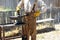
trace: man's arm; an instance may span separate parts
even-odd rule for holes
[[[18,12],[21,8],[22,1],[20,1],[17,6],[16,8],[16,12]]]
[[[37,1],[38,5],[37,4],[38,8],[38,11],[35,12],[34,17],[38,17],[41,13],[45,13],[47,11],[47,7],[45,3],[43,2],[45,1],[39,0]]]
[[[39,6],[40,4],[41,13],[45,13],[47,10],[47,5],[43,2],[45,1],[39,0],[38,1]]]

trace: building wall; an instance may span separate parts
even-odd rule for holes
[[[51,3],[54,7],[60,7],[60,0],[43,0],[49,7]]]
[[[1,6],[5,8],[10,8],[15,9],[15,8],[17,4],[17,0],[0,0],[0,6]]]

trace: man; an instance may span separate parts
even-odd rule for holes
[[[22,38],[24,38],[21,40],[25,40],[23,39],[28,40],[29,40],[29,35],[31,35],[31,40],[36,40],[36,17],[40,15],[40,13],[42,13],[46,12],[47,8],[46,4],[41,0],[21,0],[18,4],[16,10],[17,13],[19,13],[19,10],[22,8],[24,8],[24,13],[25,11],[26,15],[28,14],[30,15],[26,16],[25,20],[27,20],[25,22],[27,23],[23,26],[25,27],[22,27],[22,36],[23,34]]]
[[[24,11],[27,12],[31,12],[32,8],[33,8],[34,2],[37,4],[38,8],[37,9],[41,10],[39,11],[43,13],[46,12],[47,8],[47,6],[42,0],[21,0],[18,4],[16,8],[16,11],[21,10],[19,9],[23,7],[24,4]],[[34,1],[38,1],[36,2]]]

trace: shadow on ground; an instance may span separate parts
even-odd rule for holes
[[[37,34],[42,33],[50,32],[55,30],[55,28],[43,28],[45,29],[37,30]]]

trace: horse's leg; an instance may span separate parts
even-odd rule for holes
[[[22,27],[22,40],[29,40],[29,30],[28,19],[25,18],[25,20],[26,24]]]
[[[31,40],[36,40],[36,19],[34,18],[33,17],[32,22],[33,22],[31,28],[32,33],[31,34]]]

